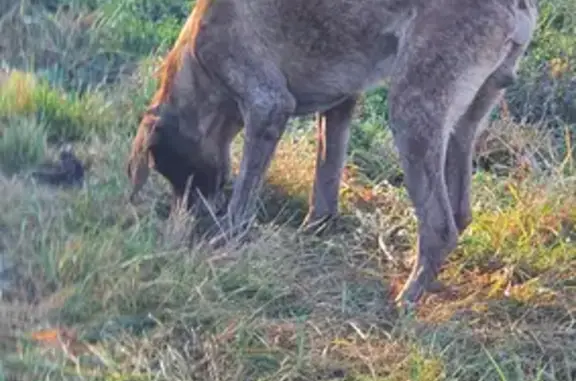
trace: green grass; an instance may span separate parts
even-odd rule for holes
[[[63,141],[76,140],[87,136],[94,132],[101,132],[105,129],[109,130],[115,123],[114,115],[111,111],[112,105],[98,94],[87,94],[83,96],[61,92],[42,82],[38,83],[29,75],[16,72],[10,75],[0,90],[0,117],[7,121],[8,125],[12,124],[14,118],[24,117],[33,118],[38,123],[44,123],[48,140],[54,141],[59,140]]]
[[[45,126],[25,118],[19,118],[10,120],[0,125],[0,169],[4,172],[11,175],[19,171],[33,166],[38,164],[45,158],[47,149],[47,136]]]
[[[576,181],[573,120],[574,68],[575,57],[574,4],[567,0],[544,1],[540,30],[522,68],[521,80],[507,97],[510,115],[495,109],[492,124],[477,147],[477,157],[493,169],[475,173],[473,188],[474,221],[439,276],[449,288],[425,297],[416,316],[398,317],[390,302],[408,275],[416,241],[416,220],[404,188],[388,185],[398,176],[399,166],[386,121],[386,89],[374,90],[363,99],[355,117],[349,159],[341,194],[343,217],[338,229],[319,238],[297,234],[296,227],[305,212],[313,175],[315,146],[309,118],[294,121],[290,133],[283,139],[270,169],[262,199],[265,210],[248,243],[212,249],[200,238],[189,248],[183,241],[199,222],[179,215],[166,221],[156,210],[165,201],[166,181],[154,173],[138,206],[128,205],[125,160],[138,119],[155,87],[151,75],[156,58],[176,37],[190,4],[168,0],[154,3],[137,0],[122,3],[105,0],[54,1],[25,3],[0,24],[0,46],[5,49],[2,59],[10,71],[0,71],[0,259],[13,264],[11,286],[0,295],[0,380],[285,380],[304,381],[559,380],[576,380],[576,336],[573,328],[576,303]],[[52,154],[62,141],[72,141],[80,158],[91,163],[85,186],[62,191],[33,184],[22,175]],[[61,329],[61,340],[33,340],[40,329]],[[13,3],[0,1],[0,14],[7,14]],[[68,12],[54,12],[64,2],[70,6]]]

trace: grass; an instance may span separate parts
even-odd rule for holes
[[[47,138],[45,126],[25,118],[21,118],[12,120],[4,125],[0,125],[0,168],[6,173],[10,175],[40,163],[41,160],[46,156],[47,146]]]
[[[47,139],[54,141],[58,140],[63,141],[75,140],[110,128],[115,125],[116,116],[112,109],[112,102],[103,98],[100,93],[86,94],[82,96],[61,92],[50,87],[47,83],[38,81],[29,73],[13,72],[8,77],[0,91],[0,118],[4,118],[10,125],[13,118],[31,117],[38,123],[46,122]]]
[[[55,0],[43,6],[25,3],[1,24],[0,42],[7,69],[0,76],[0,380],[343,380],[347,381],[462,380],[575,380],[576,242],[576,180],[573,125],[569,103],[557,100],[574,90],[574,66],[562,66],[562,76],[549,72],[546,65],[576,38],[566,18],[573,3],[561,0],[544,2],[545,16],[535,43],[522,67],[523,79],[508,98],[509,114],[499,109],[477,148],[478,169],[473,180],[473,222],[439,276],[448,287],[426,296],[415,316],[398,317],[390,302],[408,276],[416,239],[416,220],[404,188],[398,186],[399,167],[386,121],[386,89],[379,89],[365,96],[357,112],[341,197],[343,217],[336,230],[319,237],[298,234],[296,228],[306,210],[313,173],[315,145],[310,119],[296,120],[281,143],[268,175],[261,217],[248,243],[211,250],[201,237],[189,248],[184,241],[197,222],[179,215],[165,220],[157,210],[165,201],[166,182],[156,174],[143,192],[144,201],[134,208],[126,202],[128,185],[124,164],[135,125],[155,86],[150,74],[158,54],[177,34],[182,10],[180,2],[165,1],[154,7],[137,0],[119,6],[104,0],[68,2],[68,12],[54,10],[64,2]],[[92,162],[84,187],[62,190],[35,185],[22,175],[55,152],[62,141],[72,141],[81,160]],[[530,80],[547,75],[555,88],[541,88]],[[535,117],[541,98],[552,105]],[[75,40],[90,41],[77,49],[70,48]],[[575,62],[568,49],[563,60]],[[0,1],[0,11],[12,7]],[[52,56],[43,50],[49,41]],[[23,61],[37,55],[36,63]]]

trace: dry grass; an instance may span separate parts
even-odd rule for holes
[[[424,298],[417,316],[398,318],[389,302],[407,275],[415,237],[415,221],[403,188],[364,185],[350,168],[343,194],[345,215],[337,232],[320,237],[300,236],[286,220],[270,218],[254,230],[251,241],[239,247],[225,247],[213,252],[202,241],[189,248],[177,242],[195,221],[161,221],[149,207],[160,196],[150,193],[137,210],[126,204],[122,157],[109,154],[126,150],[128,142],[118,139],[88,146],[84,153],[97,152],[91,180],[84,189],[71,193],[38,188],[21,180],[2,179],[0,209],[3,248],[17,266],[18,282],[12,301],[1,304],[4,369],[7,379],[53,379],[190,380],[434,380],[445,379],[472,380],[574,380],[576,361],[572,348],[576,343],[574,327],[576,255],[575,236],[576,207],[575,178],[559,174],[498,177],[477,173],[474,186],[475,220],[441,275],[448,288]],[[284,141],[273,164],[263,202],[268,210],[297,212],[304,205],[313,167],[314,147],[309,137]],[[40,327],[63,327],[62,344],[38,345],[29,335]]]
[[[390,303],[408,275],[416,242],[416,221],[404,188],[397,186],[398,167],[390,138],[375,139],[366,131],[380,128],[385,99],[381,94],[364,101],[355,121],[357,142],[370,142],[369,147],[355,146],[355,158],[347,166],[341,190],[342,218],[334,229],[319,237],[298,234],[296,228],[305,213],[314,170],[315,144],[311,132],[292,133],[282,141],[269,172],[262,200],[261,218],[246,243],[211,249],[202,238],[189,243],[190,232],[200,223],[189,216],[164,219],[158,209],[165,201],[166,184],[156,173],[143,192],[143,200],[136,208],[127,203],[126,154],[130,140],[123,132],[130,127],[154,88],[145,65],[134,77],[76,98],[44,81],[38,73],[0,71],[0,367],[0,380],[243,380],[345,381],[520,380],[576,381],[576,178],[573,134],[568,127],[553,135],[534,125],[522,125],[500,117],[478,143],[478,167],[491,169],[475,173],[473,189],[474,221],[440,274],[445,286],[424,298],[415,316],[399,316]],[[23,62],[35,55],[41,56],[40,64],[56,62],[70,72],[79,68],[98,71],[99,36],[106,35],[106,18],[72,17],[61,12],[53,18],[33,8],[30,13],[6,13],[0,31],[13,30],[28,37],[18,39],[1,32],[0,47],[12,62]],[[83,189],[56,190],[34,185],[25,177],[25,170],[53,152],[49,137],[79,136],[75,149],[82,160],[93,162]],[[0,2],[0,9],[12,9],[12,2]],[[233,163],[238,164],[238,144]]]

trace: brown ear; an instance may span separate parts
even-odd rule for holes
[[[127,173],[133,186],[129,197],[130,202],[133,203],[136,196],[146,183],[149,177],[150,169],[154,167],[154,162],[149,150],[151,131],[150,131],[153,124],[150,120],[142,120],[142,122],[134,139],[130,155],[127,166]]]
[[[150,162],[148,154],[143,154],[131,159],[128,165],[128,169],[130,178],[132,183],[132,187],[131,192],[129,196],[129,200],[132,204],[135,200],[135,197],[143,187],[147,181],[149,176],[150,168]]]

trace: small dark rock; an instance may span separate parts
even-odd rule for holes
[[[59,157],[59,161],[55,163],[52,162],[43,164],[36,170],[32,173],[32,177],[38,182],[56,186],[78,186],[82,185],[84,178],[84,166],[80,160],[75,155],[71,148],[65,148],[60,151]]]

